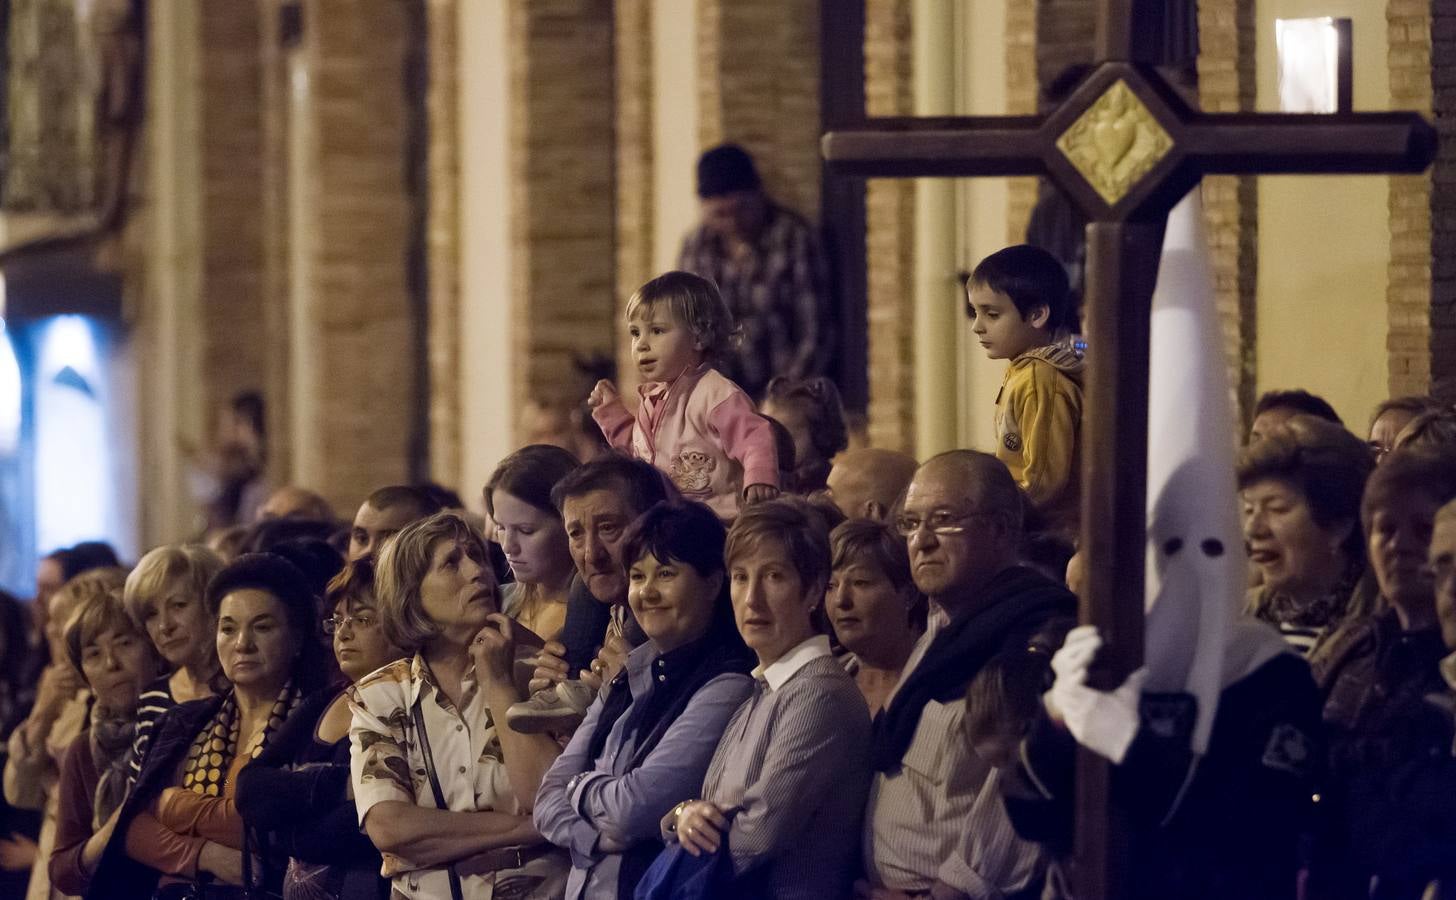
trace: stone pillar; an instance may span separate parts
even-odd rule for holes
[[[575,373],[575,357],[595,353],[613,354],[619,332],[615,322],[614,93],[613,5],[592,0],[511,0],[508,19],[511,76],[509,149],[514,188],[511,193],[512,231],[514,382],[518,411],[528,398],[550,403],[580,403],[591,386]]]
[[[460,304],[459,243],[460,239],[459,92],[458,8],[456,0],[428,0],[426,7],[428,68],[427,105],[429,119],[427,261],[429,280],[428,341],[429,399],[429,468],[432,479],[455,486],[461,477]]]
[[[619,388],[630,392],[638,380],[620,325],[627,301],[636,289],[658,273],[654,265],[656,233],[655,209],[656,199],[654,90],[652,0],[617,0],[614,26],[616,91],[615,152],[616,178],[616,290],[612,327],[613,345],[610,352],[617,364]]]
[[[350,510],[372,489],[407,478],[412,410],[423,401],[416,380],[414,321],[407,292],[406,267],[410,212],[405,179],[406,102],[404,72],[411,22],[406,4],[353,0],[307,0],[303,7],[302,35],[290,73],[289,197],[292,364],[292,479],[322,493],[342,512]]]
[[[915,185],[910,179],[869,179],[866,188],[867,319],[869,372],[868,445],[911,453],[914,449],[915,409],[914,347]],[[871,116],[912,116],[913,112],[911,0],[896,0],[866,5],[865,54],[866,113]]]
[[[1216,297],[1236,404],[1247,425],[1255,400],[1257,246],[1257,182],[1253,177],[1205,177],[1202,193]],[[1200,50],[1198,61],[1199,102],[1204,112],[1253,112],[1256,92],[1255,69],[1255,0],[1200,0],[1198,5]]]
[[[1429,177],[1432,184],[1427,215],[1430,231],[1430,335],[1429,358],[1431,392],[1446,402],[1456,401],[1456,76],[1456,9],[1443,0],[1430,0],[1427,28],[1421,30],[1419,22],[1405,23],[1406,40],[1429,41],[1429,57],[1425,71],[1433,74],[1431,108],[1440,137],[1438,156]],[[1391,393],[1401,393],[1417,388],[1420,384],[1397,374],[1392,351]],[[1393,15],[1405,5],[1394,0],[1389,4]],[[1393,89],[1397,74],[1391,70]],[[1392,228],[1397,219],[1392,207]],[[1396,191],[1392,186],[1392,204]]]
[[[1008,105],[1007,113],[1013,115],[1033,115],[1037,113],[1040,90],[1037,61],[1039,5],[1009,0],[1006,6],[1006,86]],[[1008,200],[1007,244],[1023,242],[1037,194],[1037,178],[1017,178],[1010,180]]]
[[[265,307],[263,221],[258,189],[263,180],[262,35],[257,10],[249,4],[202,4],[199,15],[202,52],[199,59],[202,97],[200,113],[202,226],[200,234],[202,257],[201,299],[204,306],[202,371],[206,373],[206,400],[209,417],[239,390],[261,390],[269,358],[263,321]]]
[[[699,108],[699,139],[703,148],[727,141],[739,143],[754,155],[769,193],[813,222],[818,216],[821,175],[819,148],[820,99],[819,66],[819,0],[698,0]]]

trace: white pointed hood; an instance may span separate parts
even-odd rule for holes
[[[1197,718],[1191,739],[1195,754],[1206,751],[1221,690],[1287,648],[1275,630],[1239,617],[1247,580],[1247,562],[1238,515],[1234,463],[1236,426],[1203,229],[1199,191],[1195,188],[1175,207],[1169,217],[1151,315],[1147,499],[1146,660],[1149,673],[1146,692],[1189,692],[1197,700]]]

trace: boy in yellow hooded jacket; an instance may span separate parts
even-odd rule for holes
[[[1082,360],[1075,352],[1059,343],[1073,317],[1066,270],[1044,249],[1020,244],[997,252],[980,261],[967,284],[967,312],[973,321],[973,331],[990,358],[1010,360],[996,403],[996,453],[1045,519],[1048,527],[1071,536],[1076,534],[1079,513],[1080,425],[1083,403]]]

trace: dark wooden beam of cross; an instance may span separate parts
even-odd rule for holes
[[[1143,649],[1146,459],[1147,412],[1150,311],[1167,213],[1204,175],[1419,173],[1434,159],[1436,141],[1434,129],[1417,113],[1257,114],[1205,114],[1192,107],[1152,65],[1162,58],[1164,0],[1099,0],[1096,65],[1067,100],[1044,117],[997,117],[866,119],[862,128],[827,133],[822,152],[832,171],[846,175],[883,177],[1048,175],[1088,214],[1084,324],[1090,350],[1083,418],[1082,543],[1087,575],[1080,611],[1082,621],[1099,626],[1108,644],[1095,676],[1102,686],[1114,686],[1141,663]],[[1110,769],[1101,758],[1083,750],[1077,768],[1077,881],[1083,900],[1109,900],[1126,895],[1126,830],[1110,793]]]

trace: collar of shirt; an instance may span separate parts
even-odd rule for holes
[[[405,688],[409,709],[430,691],[439,696],[442,708],[450,708],[458,717],[465,714],[463,709],[456,709],[440,689],[429,667],[424,660],[422,654],[417,652],[411,661],[411,678]],[[467,668],[462,679],[461,692],[462,706],[469,707],[477,686],[473,666]]]
[[[777,690],[809,662],[819,658],[831,655],[830,644],[827,635],[814,635],[790,650],[777,660],[767,666],[756,666],[751,673],[754,678],[761,678],[767,683],[770,690]]]

